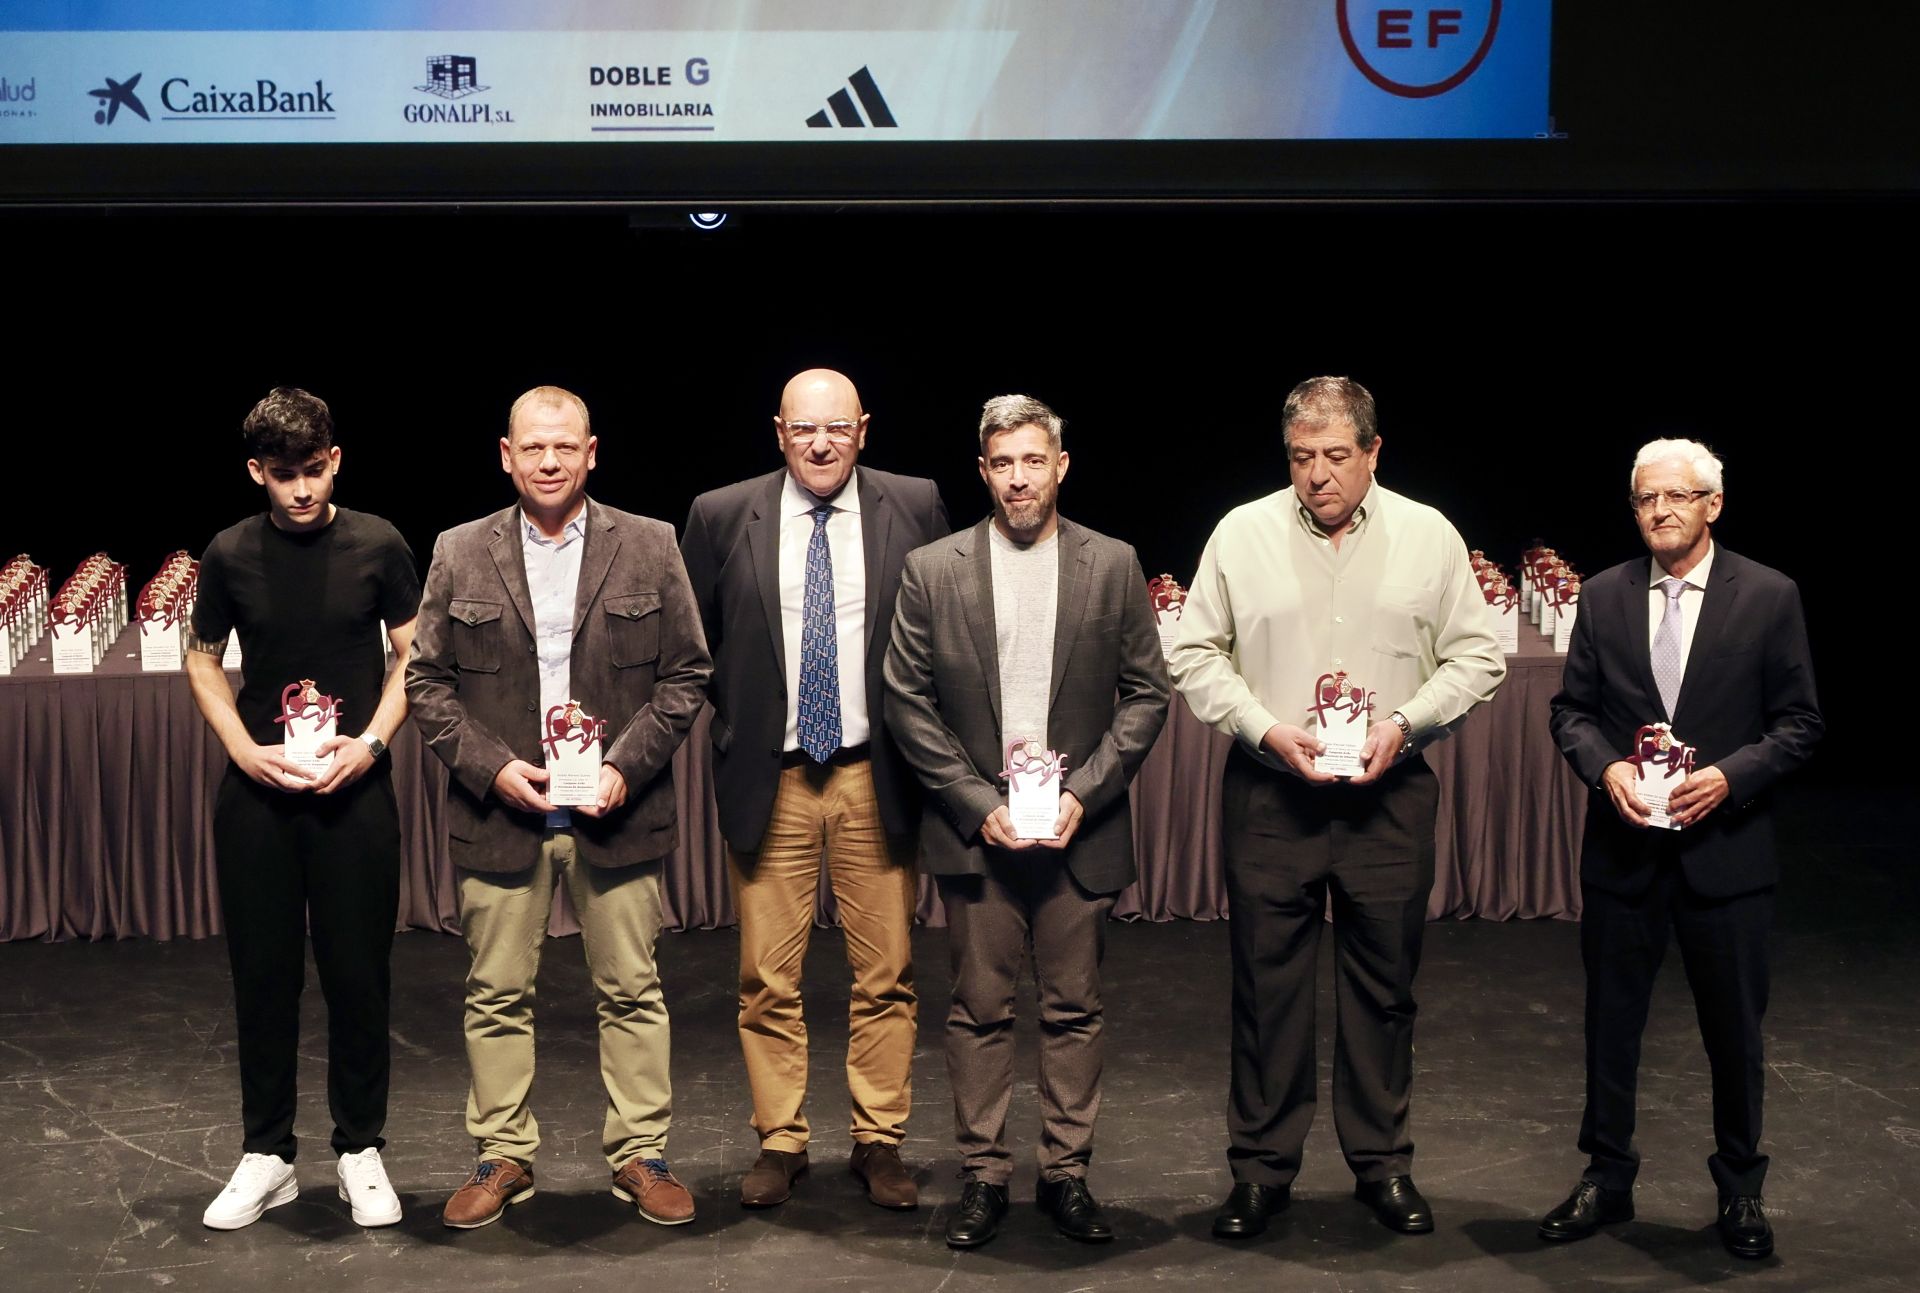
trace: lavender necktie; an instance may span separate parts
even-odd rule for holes
[[[1654,585],[1663,591],[1668,600],[1663,615],[1652,641],[1651,662],[1656,685],[1670,722],[1673,717],[1683,673],[1681,632],[1682,628],[1680,598],[1687,585],[1683,579],[1668,577]]]
[[[835,508],[823,504],[813,509],[814,528],[806,551],[797,727],[800,747],[817,763],[826,763],[840,746],[842,731],[838,671],[835,589],[826,525]]]

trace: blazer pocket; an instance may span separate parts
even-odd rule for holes
[[[660,597],[658,592],[643,592],[604,599],[603,604],[609,637],[609,660],[617,669],[649,664],[658,659],[660,652]]]
[[[459,669],[464,672],[496,673],[501,667],[503,626],[501,622],[503,603],[454,598],[449,601],[454,656]]]

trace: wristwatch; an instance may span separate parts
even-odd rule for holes
[[[1403,714],[1396,710],[1390,714],[1389,719],[1401,730],[1403,741],[1397,756],[1403,757],[1411,753],[1413,749],[1413,735],[1410,723]]]
[[[385,742],[369,730],[361,734],[359,739],[366,744],[372,756],[376,761],[385,754],[388,748]]]

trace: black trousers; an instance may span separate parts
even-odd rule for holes
[[[398,902],[399,844],[397,809],[384,765],[347,790],[334,795],[286,794],[259,785],[230,768],[218,792],[213,819],[216,864],[235,994],[245,1151],[296,1158],[294,1130],[300,1009],[308,932],[328,1012],[328,1093],[335,1154],[381,1146],[388,1094],[390,954]]]
[[[1332,899],[1335,946],[1336,1054],[1332,1081],[1335,1125],[1348,1165],[1360,1181],[1373,1182],[1409,1173],[1413,1147],[1409,1125],[1415,980],[1433,877],[1437,781],[1423,758],[1405,760],[1372,786],[1312,785],[1259,764],[1236,745],[1223,778],[1223,810],[1232,971],[1232,1030],[1228,1157],[1234,1180],[1272,1186],[1289,1185],[1299,1172],[1304,1142],[1313,1118],[1317,1084],[1315,998],[1317,950],[1329,894]]]
[[[1640,1163],[1634,1143],[1637,1073],[1653,984],[1671,934],[1679,945],[1711,1071],[1715,1149],[1707,1165],[1722,1197],[1761,1194],[1769,1159],[1759,1151],[1764,1079],[1762,1024],[1769,992],[1768,940],[1775,894],[1771,888],[1729,898],[1709,899],[1690,891],[1676,855],[1662,859],[1652,885],[1641,895],[1628,897],[1584,885],[1581,942],[1587,982],[1586,1013],[1587,1094],[1578,1147],[1590,1157],[1584,1176],[1612,1190],[1631,1189]]]

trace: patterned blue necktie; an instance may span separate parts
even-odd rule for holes
[[[1683,579],[1668,577],[1655,584],[1667,596],[1667,605],[1651,644],[1651,664],[1658,690],[1671,722],[1683,674],[1681,652],[1681,617],[1680,598],[1687,585]]]
[[[812,509],[814,528],[808,544],[805,572],[797,728],[800,747],[817,763],[826,763],[840,746],[842,731],[838,671],[837,626],[834,582],[826,525],[835,508],[823,504]]]

